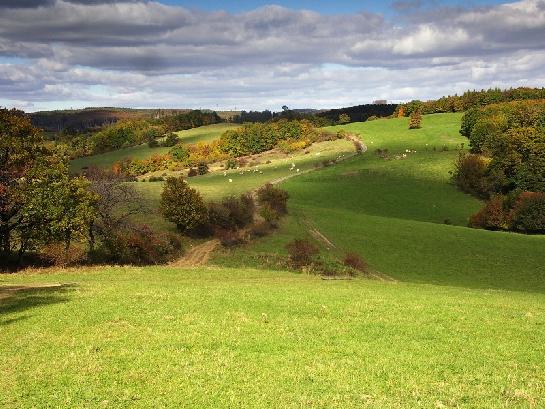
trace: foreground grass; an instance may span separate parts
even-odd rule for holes
[[[26,291],[0,299],[0,407],[33,407],[382,407],[542,407],[545,403],[545,295],[538,294],[368,281],[323,281],[315,277],[275,271],[217,269],[183,270],[158,267],[154,268],[102,268],[42,274],[19,274],[0,277],[2,284],[74,283],[73,288]]]

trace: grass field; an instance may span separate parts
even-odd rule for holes
[[[95,166],[106,169],[110,169],[114,163],[123,159],[128,158],[136,159],[140,160],[147,159],[154,155],[164,155],[172,148],[166,147],[161,147],[151,148],[146,144],[136,146],[105,153],[76,159],[71,162],[71,171],[78,172],[83,168],[91,166]],[[223,132],[237,126],[232,124],[222,123],[176,132],[182,142],[188,144],[194,144],[200,142],[209,142],[220,137]]]
[[[33,275],[20,274],[1,278],[3,283],[77,283],[74,287],[61,290],[33,290],[2,300],[0,307],[0,406],[4,408],[39,407],[283,407],[362,407],[383,408],[416,407],[480,408],[487,407],[543,407],[545,394],[545,295],[369,281],[323,281],[316,277],[273,271],[217,269],[177,270],[164,267],[148,268],[102,268]]]
[[[370,151],[332,166],[292,178],[280,185],[290,192],[289,214],[276,234],[237,249],[220,252],[213,261],[217,266],[182,269],[170,267],[102,267],[0,275],[0,407],[112,407],[375,408],[545,408],[545,238],[465,228],[468,218],[482,203],[460,192],[449,183],[449,171],[464,139],[458,135],[460,114],[425,115],[422,130],[407,131],[407,119],[380,120],[343,126],[362,136]],[[396,281],[361,280],[339,281],[272,268],[265,260],[286,256],[284,246],[291,238],[307,236],[309,228],[317,228],[337,246],[322,252],[326,258],[339,258],[349,249],[366,257],[373,269]],[[189,180],[209,199],[250,190],[265,182],[287,174],[292,160],[303,171],[328,155],[339,156],[343,140],[309,153],[291,159],[278,157],[262,171],[225,176],[220,172]],[[135,183],[156,202],[162,183]],[[382,159],[373,151],[388,148],[390,160]],[[52,283],[67,284],[63,287],[39,288]],[[8,290],[6,286],[27,286],[26,290]]]
[[[294,238],[308,236],[309,227],[317,228],[338,247],[332,251],[323,250],[324,257],[342,257],[346,251],[354,251],[363,256],[376,270],[399,280],[476,288],[497,288],[545,292],[545,237],[484,231],[466,228],[468,217],[479,209],[481,203],[470,196],[460,193],[449,181],[449,172],[458,153],[454,148],[465,140],[458,133],[460,116],[455,114],[424,116],[423,129],[408,131],[406,119],[383,120],[347,125],[346,129],[358,133],[369,146],[390,150],[392,156],[411,150],[417,150],[405,159],[385,160],[373,153],[373,147],[367,154],[354,158],[335,166],[289,180],[281,186],[290,192],[290,215],[278,233],[241,248],[220,253],[214,261],[220,265],[241,266],[259,266],[270,256],[286,254],[285,245]],[[449,151],[441,151],[445,144]]]

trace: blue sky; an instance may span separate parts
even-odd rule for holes
[[[379,98],[397,102],[415,99],[429,99],[473,89],[494,87],[545,86],[545,0],[521,0],[502,2],[488,0],[458,1],[409,0],[387,1],[277,1],[274,6],[265,1],[247,0],[233,2],[172,0],[0,0],[0,106],[17,107],[28,111],[93,106],[242,109],[281,109],[283,104],[295,108],[331,108],[369,103]]]

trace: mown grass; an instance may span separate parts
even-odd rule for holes
[[[466,227],[469,216],[477,211],[481,205],[479,201],[458,191],[449,181],[453,163],[464,140],[458,133],[460,115],[456,114],[425,115],[422,130],[407,130],[407,119],[382,120],[349,125],[344,128],[361,135],[370,148],[368,153],[335,166],[289,180],[281,186],[290,192],[290,215],[278,233],[241,248],[220,253],[214,261],[220,265],[243,266],[260,266],[271,256],[287,257],[285,245],[294,238],[308,236],[308,228],[317,228],[338,247],[333,250],[323,250],[324,257],[342,258],[346,251],[356,252],[365,258],[375,270],[403,281],[461,286],[473,288],[497,288],[545,292],[545,238],[541,236],[530,236],[470,229]],[[389,150],[391,158],[416,149],[404,159],[384,160],[373,152],[377,148]]]
[[[182,270],[163,267],[135,268],[104,268],[41,274],[19,274],[2,277],[2,284],[76,283],[74,287],[62,290],[35,290],[0,299],[0,406],[7,408],[36,407],[334,407],[396,408],[401,407],[540,407],[545,405],[545,346],[545,295],[537,294],[358,280],[348,281],[323,281],[316,277],[276,271],[237,269],[214,269]]]
[[[126,148],[91,156],[79,158],[71,161],[71,170],[74,172],[80,172],[84,167],[95,166],[105,169],[110,169],[115,162],[128,158],[142,160],[147,159],[155,155],[163,155],[168,153],[171,148],[167,147],[159,147],[151,148],[146,144]],[[238,125],[224,123],[220,123],[182,131],[176,133],[184,144],[194,144],[200,142],[209,142],[219,138],[223,132]]]

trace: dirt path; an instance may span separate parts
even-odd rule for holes
[[[205,265],[209,260],[213,251],[215,250],[220,243],[218,239],[213,239],[200,244],[193,247],[181,258],[171,263],[170,262],[170,266],[177,267],[192,267]]]

